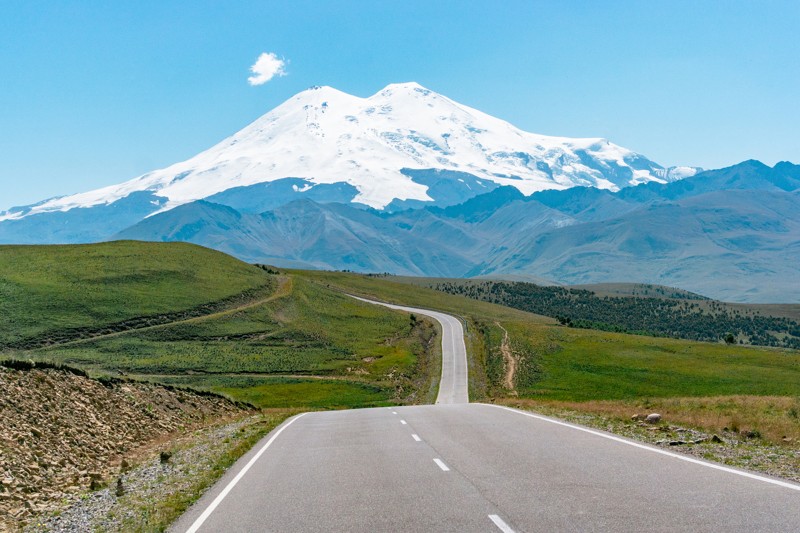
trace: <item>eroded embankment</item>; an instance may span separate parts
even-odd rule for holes
[[[116,380],[101,381],[89,378],[79,371],[51,368],[9,368],[0,363],[0,530],[17,528],[33,515],[57,509],[68,499],[93,487],[100,487],[118,474],[123,463],[135,461],[139,453],[146,448],[166,441],[177,432],[243,413],[243,408],[221,397],[201,394],[144,383]]]

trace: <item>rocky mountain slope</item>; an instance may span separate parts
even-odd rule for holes
[[[115,380],[100,382],[78,371],[20,364],[0,364],[0,531],[18,526],[31,516],[59,508],[64,500],[72,498],[93,486],[98,487],[108,482],[146,446],[166,440],[173,433],[223,418],[242,415],[246,410],[221,397],[205,395],[143,383]]]
[[[241,212],[231,207],[204,201],[190,203],[147,219],[118,234],[117,238],[163,241],[184,240],[213,247],[249,261],[286,266],[445,277],[490,277],[510,279],[545,279],[568,284],[626,281],[670,285],[728,301],[773,302],[800,302],[800,228],[800,166],[784,163],[769,167],[753,160],[729,168],[707,172],[669,184],[646,184],[614,192],[592,188],[541,191],[527,197],[508,185],[447,208],[431,207],[388,213],[340,204],[321,204],[306,198],[262,213]]]

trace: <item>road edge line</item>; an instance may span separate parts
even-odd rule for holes
[[[207,519],[252,466],[270,446],[282,432],[296,421],[309,413],[302,413],[297,415],[280,427],[277,431],[248,462],[220,493],[205,510],[186,531],[186,533],[196,533]]]
[[[741,470],[713,463],[692,457],[668,451],[620,437],[558,420],[548,417],[504,406],[476,402],[477,405],[481,405],[498,408],[532,418],[584,432],[607,439],[691,463],[730,473],[794,490],[800,491],[800,485],[790,482],[771,478]]]
[[[489,514],[488,516],[491,521],[499,528],[502,533],[516,533],[499,515],[495,514]]]

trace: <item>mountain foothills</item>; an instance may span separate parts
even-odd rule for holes
[[[769,167],[756,161],[704,172],[692,167],[665,168],[638,154],[599,138],[575,139],[532,134],[413,83],[391,85],[369,98],[358,98],[327,87],[316,87],[296,95],[239,132],[194,158],[113,186],[0,212],[0,244],[79,243],[119,239],[192,242],[223,251],[246,261],[289,267],[348,270],[442,277],[484,277],[575,284],[627,281],[675,286],[715,298],[743,302],[792,302],[800,299],[800,166],[785,162]]]
[[[796,302],[800,296],[800,166],[783,163],[771,168],[752,160],[730,168],[709,172],[668,184],[648,184],[613,192],[594,188],[574,188],[562,191],[542,191],[526,197],[513,187],[501,187],[455,206],[433,207],[389,213],[336,203],[322,204],[305,198],[259,214],[243,213],[229,206],[203,201],[194,202],[149,218],[117,234],[116,238],[162,241],[189,241],[215,248],[249,261],[296,267],[381,272],[440,277],[486,277],[533,281],[550,280],[570,284],[629,281],[675,286],[721,300],[751,302]]]

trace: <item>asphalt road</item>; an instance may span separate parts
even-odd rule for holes
[[[375,532],[379,531],[452,532],[625,531],[800,531],[800,486],[704,462],[556,420],[493,405],[459,403],[458,383],[465,382],[464,375],[456,375],[451,404],[309,413],[287,420],[245,456],[173,526],[172,531]]]
[[[430,310],[426,310],[372,301],[357,297],[351,296],[356,299],[368,303],[381,305],[393,309],[430,317],[436,320],[442,327],[442,371],[438,395],[435,404],[468,403],[468,371],[463,329],[461,322],[454,316]]]

